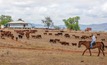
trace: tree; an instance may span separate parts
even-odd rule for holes
[[[11,16],[3,15],[1,15],[0,18],[0,25],[4,25],[7,24],[7,23],[12,21],[12,20]]]
[[[61,28],[58,26],[54,26],[54,28],[59,30]]]
[[[45,17],[45,20],[42,20],[42,21],[47,27],[49,30],[49,27],[54,25],[50,17]]]
[[[71,19],[71,17],[67,19],[65,19],[63,20],[65,24],[68,29],[76,30],[80,30],[80,28],[78,22],[78,20],[81,18],[78,16],[74,17],[72,17]]]
[[[80,18],[81,17],[78,16],[74,17],[75,26],[75,30],[80,30],[79,24],[78,20],[79,22]]]

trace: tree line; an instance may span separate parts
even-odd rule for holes
[[[76,17],[71,17],[67,19],[63,19],[63,23],[64,22],[67,29],[72,30],[77,30],[75,31],[80,30],[79,23],[80,17],[78,16],[74,16]],[[44,25],[49,29],[50,27],[54,27],[56,29],[60,29],[60,27],[59,26],[55,26],[53,21],[52,21],[50,17],[45,17],[45,19],[43,20],[41,20]],[[9,22],[13,21],[11,16],[5,15],[1,15],[0,18],[0,25],[5,25]]]
[[[80,17],[78,16],[76,16],[74,17],[71,18],[71,17],[67,19],[63,19],[63,23],[64,22],[66,27],[68,28],[66,29],[73,30],[77,30],[75,31],[80,30],[79,23]],[[56,28],[59,29],[59,28],[60,27],[56,26],[53,25],[53,23],[50,17],[46,17],[44,18],[46,19],[41,21],[43,22],[46,27],[47,25],[48,30],[50,28],[48,27],[54,26],[55,29]]]

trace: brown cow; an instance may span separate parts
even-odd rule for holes
[[[105,41],[105,39],[100,39],[103,41]]]
[[[70,35],[68,34],[63,35],[68,38],[70,38]]]
[[[79,39],[79,36],[75,36],[76,39]]]
[[[18,38],[22,39],[23,37],[24,36],[19,34],[18,37]]]
[[[72,46],[77,46],[77,43],[72,43]]]
[[[38,39],[43,37],[40,35],[36,35],[36,39],[37,37]]]
[[[30,30],[30,33],[36,33],[38,31],[36,30]]]
[[[91,28],[86,28],[85,31],[91,31],[93,29]]]
[[[36,38],[36,35],[31,35],[32,38]]]
[[[106,44],[105,47],[106,48],[107,48]]]
[[[56,39],[55,38],[56,42],[60,42],[60,39]]]
[[[44,33],[44,35],[47,35],[47,33]]]
[[[56,43],[56,40],[54,39],[50,39],[49,42]]]
[[[69,43],[64,41],[60,41],[61,45],[68,45],[69,47]]]
[[[49,35],[52,35],[52,33],[49,33]]]
[[[62,32],[60,33],[56,33],[55,36],[63,35]]]
[[[26,32],[26,33],[25,35],[28,40],[30,37],[30,32]]]
[[[14,36],[12,34],[11,39],[14,39]]]

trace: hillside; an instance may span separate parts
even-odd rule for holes
[[[80,25],[80,28],[83,30],[87,28],[88,27],[92,28],[93,31],[107,31],[107,23],[102,23],[104,24],[97,24],[85,25]]]
[[[83,30],[84,30],[88,27],[92,28],[92,31],[107,31],[107,23],[102,23],[104,24],[96,24],[86,25],[80,24],[80,29]],[[44,25],[38,24],[31,24],[36,28],[44,28]],[[66,28],[66,26],[64,25],[59,25],[60,28],[63,29],[61,28]]]

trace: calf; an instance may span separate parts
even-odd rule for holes
[[[18,41],[18,37],[16,37],[16,41]]]

